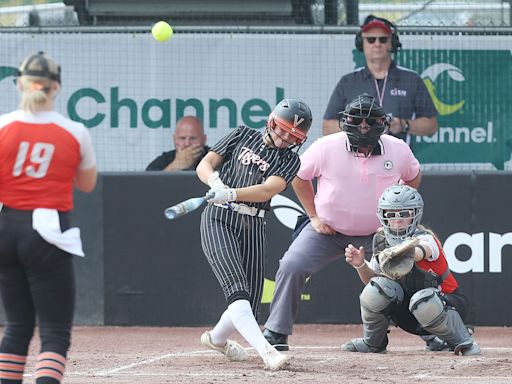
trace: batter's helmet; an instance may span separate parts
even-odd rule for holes
[[[422,217],[424,205],[423,199],[417,190],[407,185],[395,185],[386,189],[382,194],[378,202],[377,215],[383,227],[387,241],[390,245],[394,245],[400,243],[408,237],[412,236],[420,222]],[[410,218],[412,220],[409,224],[398,229],[389,225],[391,220],[401,220]]]
[[[296,99],[284,99],[280,102],[279,102],[270,115],[267,125],[268,128],[273,130],[276,126],[289,133],[295,138],[295,145],[300,145],[306,141],[308,132],[312,123],[312,114],[310,109],[303,101]]]
[[[387,132],[389,128],[389,118],[373,96],[364,94],[357,97],[348,104],[343,112],[340,112],[340,128],[347,133],[350,143],[354,147],[370,147],[376,145],[381,135]],[[364,119],[370,128],[368,132],[364,133],[358,128]]]

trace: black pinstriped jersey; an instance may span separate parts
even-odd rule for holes
[[[289,149],[279,149],[267,146],[264,142],[262,133],[256,131],[244,126],[240,126],[234,131],[219,141],[211,150],[224,157],[219,173],[220,177],[224,184],[232,188],[241,188],[264,183],[267,178],[274,175],[284,178],[287,184],[294,178],[300,167],[300,160],[298,154]],[[266,210],[270,210],[270,201],[262,203],[247,203],[247,205]]]

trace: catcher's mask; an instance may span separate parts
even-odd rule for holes
[[[308,132],[312,123],[312,114],[310,108],[303,102],[297,99],[284,99],[280,102],[279,102],[270,115],[267,124],[267,132],[268,136],[274,145],[271,135],[269,133],[277,127],[291,135],[294,140],[288,148],[299,147],[306,141]]]
[[[377,215],[381,224],[383,227],[387,242],[391,245],[395,245],[400,243],[408,237],[411,237],[415,232],[421,220],[423,212],[424,204],[421,196],[417,190],[407,185],[395,185],[386,189],[382,194],[378,202]],[[392,220],[400,220],[403,222],[408,221],[408,224],[399,227],[391,226],[390,224]]]
[[[373,96],[364,94],[357,97],[348,104],[343,112],[340,112],[339,123],[342,130],[346,132],[350,143],[356,154],[359,147],[374,147],[378,142],[380,136],[389,130],[389,118]],[[364,119],[366,124],[362,124]]]

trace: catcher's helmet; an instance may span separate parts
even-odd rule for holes
[[[378,202],[377,215],[383,227],[387,241],[391,246],[402,242],[405,238],[410,237],[415,233],[416,229],[420,222],[422,217],[424,205],[423,199],[417,190],[407,185],[395,185],[386,189],[382,194]],[[390,221],[407,219],[411,217],[411,222],[405,227],[399,229],[390,227]]]
[[[272,130],[277,126],[283,130],[291,134],[295,139],[294,145],[301,145],[306,141],[308,132],[312,123],[312,114],[310,109],[303,101],[296,99],[284,99],[280,102],[279,102],[270,115],[267,124],[268,129]]]
[[[340,118],[339,120],[341,129],[347,133],[351,146],[356,148],[361,147],[372,147],[376,145],[381,135],[387,132],[389,128],[389,118],[373,96],[364,94],[357,97],[348,104],[343,112],[340,112]],[[368,132],[364,133],[360,130],[360,125],[363,121],[364,119],[370,128]]]

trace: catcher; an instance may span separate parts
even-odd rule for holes
[[[370,262],[365,260],[365,252],[363,247],[355,248],[351,243],[345,250],[346,261],[358,271],[360,278],[366,285],[360,296],[361,314],[363,325],[363,338],[358,338],[342,345],[342,350],[351,352],[376,353],[386,353],[388,327],[391,319],[397,326],[410,333],[420,335],[427,343],[427,350],[436,351],[450,348],[456,354],[467,356],[480,354],[480,348],[474,341],[472,334],[465,325],[463,320],[468,311],[469,301],[458,289],[458,283],[450,272],[440,241],[433,232],[420,225],[424,204],[421,196],[415,189],[405,185],[395,185],[385,190],[379,200],[377,214],[382,226],[373,238],[373,256]]]

